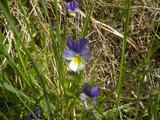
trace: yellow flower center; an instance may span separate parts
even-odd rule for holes
[[[93,107],[93,103],[92,99],[90,99],[86,101],[86,104],[91,107],[92,105]]]
[[[73,10],[71,13],[70,11],[70,15],[74,17],[76,16],[75,12]]]
[[[73,60],[76,64],[80,64],[82,61],[81,57],[79,56],[81,55],[76,55],[73,59]]]
[[[85,102],[86,109],[92,109],[94,107],[94,103],[93,103],[92,99],[89,99],[86,101]]]

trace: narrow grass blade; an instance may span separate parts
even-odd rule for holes
[[[128,34],[129,30],[129,23],[131,4],[131,0],[126,0],[126,16],[125,20],[124,33],[124,37],[122,47],[122,52],[120,66],[120,70],[118,82],[117,85],[118,83],[117,93],[118,95],[116,103],[117,113],[117,118],[118,116],[118,112],[121,96],[121,90],[123,81],[123,77],[122,76],[124,71],[123,70],[123,66],[125,58],[125,53],[126,47],[127,39],[129,32]]]
[[[92,1],[89,1],[89,8],[87,12],[86,19],[85,17],[84,23],[80,37],[82,38],[86,36],[87,34],[89,24],[91,15],[92,15],[93,8],[93,4]]]

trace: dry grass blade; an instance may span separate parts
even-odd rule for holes
[[[92,17],[91,16],[91,20],[95,26],[97,26],[104,30],[113,34],[117,36],[118,37],[123,39],[125,37],[123,35],[116,30],[109,26],[99,21],[98,21]],[[128,38],[127,41],[133,48],[137,50],[138,49],[137,46],[136,46],[131,38]],[[86,16],[81,10],[81,14],[83,17],[87,17]]]

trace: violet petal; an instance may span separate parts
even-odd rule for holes
[[[84,38],[81,39],[75,43],[77,44],[76,51],[79,52],[85,47],[88,42],[88,39]]]
[[[84,60],[86,60],[91,56],[91,52],[89,48],[85,47],[81,50],[80,54]]]
[[[85,93],[81,93],[79,96],[79,98],[83,101],[87,101],[88,98],[89,100],[89,95],[88,97]]]
[[[74,42],[72,38],[68,38],[67,40],[67,44],[66,42],[68,48],[75,51],[75,50],[77,46],[75,42]]]
[[[79,9],[75,9],[74,11],[77,15],[78,13],[79,15],[80,11]]]
[[[72,60],[73,58],[77,53],[74,51],[70,49],[68,49],[63,52],[63,57],[67,60]]]
[[[38,109],[37,108],[34,112],[37,117],[40,118],[40,112],[42,112]]]
[[[40,117],[41,110],[38,108],[33,111],[33,112],[37,118],[41,118]],[[33,120],[35,118],[30,112],[28,115],[28,120]]]
[[[68,13],[73,12],[71,9],[68,9]]]
[[[89,96],[93,98],[93,97],[97,97],[99,94],[99,88],[100,87],[96,86],[92,88],[91,89],[89,93]]]
[[[86,82],[83,88],[83,93],[86,93],[84,94],[89,95],[90,89],[90,85],[87,83]]]
[[[65,5],[67,9],[72,9],[70,7],[70,3],[68,3],[64,2]]]
[[[71,10],[74,10],[75,8],[75,3],[76,2],[72,1],[71,0],[70,5]]]
[[[79,5],[79,3],[77,2],[75,2],[75,5],[74,5],[76,9]]]

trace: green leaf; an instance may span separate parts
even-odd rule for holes
[[[0,43],[2,43],[3,42],[5,38],[4,34],[0,32]]]
[[[13,17],[9,17],[13,15],[10,14],[9,6],[8,5],[8,1],[6,0],[1,0],[0,3],[0,8],[3,12],[6,17],[7,19],[8,17],[7,21],[8,20],[13,24],[15,25],[15,19],[14,21]]]
[[[81,38],[85,37],[87,35],[88,27],[90,21],[90,17],[92,13],[93,9],[93,4],[90,0],[89,8],[87,12],[86,19],[85,17],[84,23],[81,34],[81,36],[80,34]]]
[[[32,101],[30,102],[35,103],[35,101],[33,99],[26,95],[22,92],[19,90],[18,90],[11,85],[6,82],[2,83],[0,83],[0,88],[2,88],[7,90],[15,94],[19,97],[21,97],[19,96],[23,97],[29,101]]]

